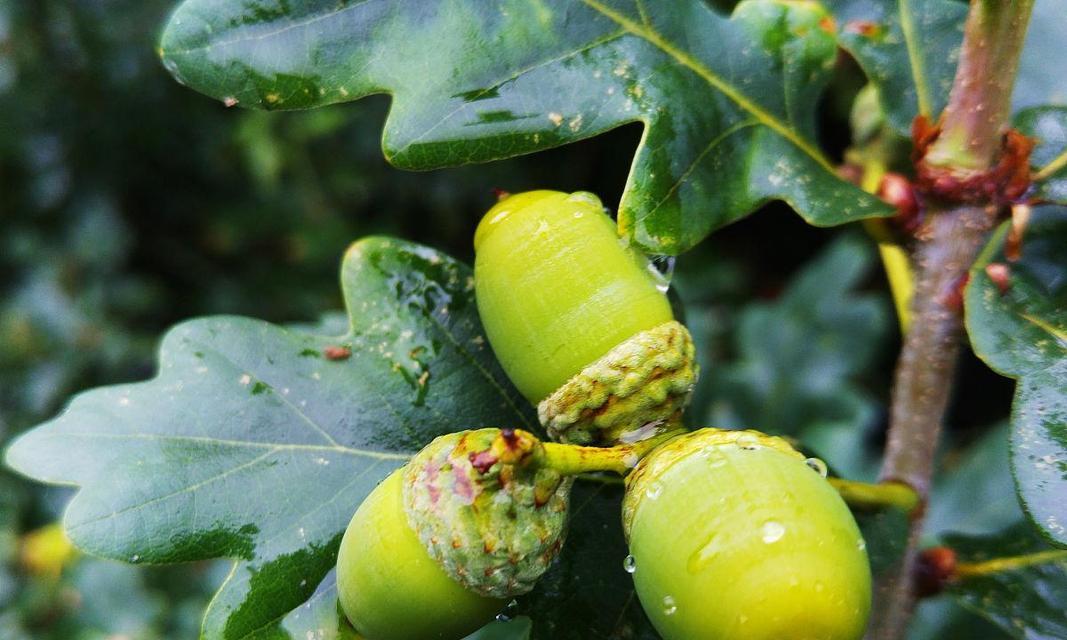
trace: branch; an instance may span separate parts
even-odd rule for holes
[[[904,341],[895,376],[887,444],[881,479],[910,485],[926,502],[934,470],[934,457],[953,382],[962,328],[962,290],[967,274],[998,215],[999,199],[961,204],[941,200],[929,193],[927,222],[920,231],[916,257],[916,287],[912,305],[912,323]],[[973,0],[966,24],[960,60],[949,101],[940,121],[940,132],[919,162],[966,178],[988,172],[998,163],[1009,121],[1011,93],[1033,0]],[[922,507],[914,511],[903,561],[879,578],[875,593],[878,601],[868,635],[872,640],[898,640],[905,637],[916,599],[913,578],[922,526]]]

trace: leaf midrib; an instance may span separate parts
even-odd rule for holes
[[[816,147],[740,91],[729,84],[710,69],[688,54],[673,45],[657,31],[646,25],[639,24],[606,6],[598,0],[582,0],[584,4],[620,25],[633,35],[647,41],[680,64],[694,72],[713,88],[721,93],[743,110],[749,113],[761,124],[771,129],[786,139],[828,171],[833,172],[833,166]]]
[[[64,437],[124,440],[154,440],[216,445],[223,447],[234,447],[264,449],[285,451],[330,452],[371,458],[381,460],[408,460],[412,454],[382,452],[343,446],[260,442],[217,438],[202,436],[173,436],[161,434],[141,433],[109,433],[69,432],[56,435]]]

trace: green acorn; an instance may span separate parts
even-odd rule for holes
[[[486,214],[475,233],[475,278],[478,309],[492,348],[512,381],[529,400],[538,405],[540,419],[554,440],[579,444],[608,445],[636,440],[649,434],[647,426],[679,423],[696,379],[695,351],[688,330],[674,319],[663,283],[647,257],[618,237],[615,225],[595,195],[582,192],[572,194],[550,191],[534,191],[505,197]]]
[[[865,543],[847,506],[825,478],[825,466],[809,463],[784,440],[756,432],[704,429],[675,438],[645,457],[628,478],[622,519],[632,555],[628,559],[638,596],[651,621],[665,640],[781,640],[857,640],[863,636],[870,608],[871,578]]]
[[[357,510],[344,535],[338,556],[338,589],[341,606],[354,627],[369,640],[458,640],[489,622],[502,609],[507,599],[528,592],[559,552],[564,539],[571,480],[543,464],[544,446],[528,432],[511,430],[483,429],[439,437],[377,487]]]

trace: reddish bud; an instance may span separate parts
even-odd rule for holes
[[[1005,242],[1004,252],[1006,257],[1009,261],[1014,262],[1020,259],[1022,250],[1022,241],[1031,216],[1032,211],[1030,205],[1026,204],[1017,204],[1012,206],[1011,211],[1011,227]]]
[[[944,588],[955,576],[957,564],[957,558],[955,552],[947,547],[940,546],[927,549],[921,552],[915,567],[914,580],[914,587],[916,594],[920,597],[928,597],[939,594]]]
[[[920,204],[913,185],[904,175],[891,172],[887,172],[883,177],[879,186],[878,197],[897,208],[897,214],[893,221],[907,233],[914,233],[920,223]]]
[[[985,273],[998,288],[1002,296],[1006,294],[1011,287],[1010,278],[1011,273],[1010,268],[1007,264],[1001,263],[990,263],[985,268]]]

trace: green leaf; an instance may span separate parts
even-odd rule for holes
[[[705,371],[703,386],[711,391],[708,407],[696,407],[691,416],[702,425],[756,429],[795,436],[827,458],[827,462],[849,478],[867,478],[874,471],[863,457],[864,430],[877,417],[877,404],[854,381],[872,367],[890,327],[891,311],[883,297],[854,291],[874,264],[870,244],[855,236],[843,236],[794,277],[777,301],[749,305],[740,317],[736,339],[737,361]]]
[[[374,93],[392,94],[393,104],[382,141],[386,157],[399,168],[426,169],[507,158],[588,138],[628,123],[642,122],[645,129],[619,209],[621,229],[652,253],[674,254],[687,250],[714,229],[742,217],[772,199],[785,200],[812,224],[830,225],[891,212],[882,202],[840,179],[814,141],[817,101],[827,83],[835,53],[834,37],[823,29],[828,17],[818,5],[752,0],[741,4],[731,20],[718,15],[700,0],[539,0],[477,1],[355,0],[186,0],[174,13],[161,40],[160,55],[177,79],[226,103],[266,109],[310,108],[352,100]]]
[[[532,640],[586,640],[590,638],[626,638],[632,640],[658,640],[659,636],[649,622],[635,593],[632,578],[624,569],[624,561],[629,552],[622,533],[621,518],[622,485],[588,481],[576,482],[572,500],[571,520],[566,543],[559,559],[540,581],[533,592],[519,600],[518,611],[524,612],[534,620]]]
[[[900,135],[909,136],[914,118],[922,114],[934,122],[946,105],[958,62],[968,4],[957,0],[825,0],[837,20],[840,45],[854,56],[870,80],[879,90],[879,100],[891,127]],[[1062,43],[1067,37],[1067,24],[1062,19],[1063,8],[1060,0],[1036,0],[1013,94],[1013,107],[1017,109],[1049,104],[1067,104],[1067,65],[1049,63],[1062,55]]]
[[[1018,379],[1012,410],[1012,466],[1018,492],[1026,512],[1049,540],[1055,544],[1067,546],[1067,462],[1067,286],[1067,280],[1063,276],[1067,260],[1067,208],[1043,207],[1035,211],[1024,240],[1022,259],[1008,265],[1011,277],[1003,291],[987,273],[986,266],[998,261],[997,266],[1006,266],[1000,253],[1007,229],[1006,225],[997,233],[974,267],[966,293],[966,325],[975,353],[997,372]]]
[[[1067,600],[1067,551],[1053,550],[1024,522],[991,535],[979,537],[959,535],[945,535],[944,542],[956,551],[958,559],[964,563],[984,563],[992,559],[1001,560],[1001,570],[964,578],[950,586],[950,593],[957,602],[974,613],[995,623],[1014,638],[1029,640],[1067,638],[1067,620],[1064,616],[1064,604]]]
[[[878,88],[880,102],[890,124],[899,134],[909,136],[914,117],[921,114],[935,121],[945,105],[954,76],[962,38],[962,27],[968,5],[954,0],[827,0],[837,21],[841,46],[854,56],[872,83]]]
[[[1067,107],[1043,106],[1022,111],[1015,117],[1015,126],[1024,134],[1037,142],[1031,156],[1031,165],[1036,176],[1034,196],[1043,201],[1067,205]]]
[[[499,369],[483,337],[472,296],[472,275],[467,267],[431,249],[388,238],[369,238],[350,246],[340,274],[351,326],[347,334],[336,337],[309,334],[235,316],[192,320],[171,330],[162,342],[159,375],[148,382],[103,388],[77,396],[63,415],[19,438],[6,453],[9,465],[38,480],[80,487],[65,513],[65,527],[76,544],[91,553],[133,562],[165,563],[223,556],[238,560],[205,616],[204,634],[212,638],[261,638],[286,614],[309,599],[334,562],[339,539],[355,509],[375,484],[432,438],[446,432],[491,425],[531,426],[528,410]],[[327,359],[325,350],[340,345],[352,349],[348,359]]]

